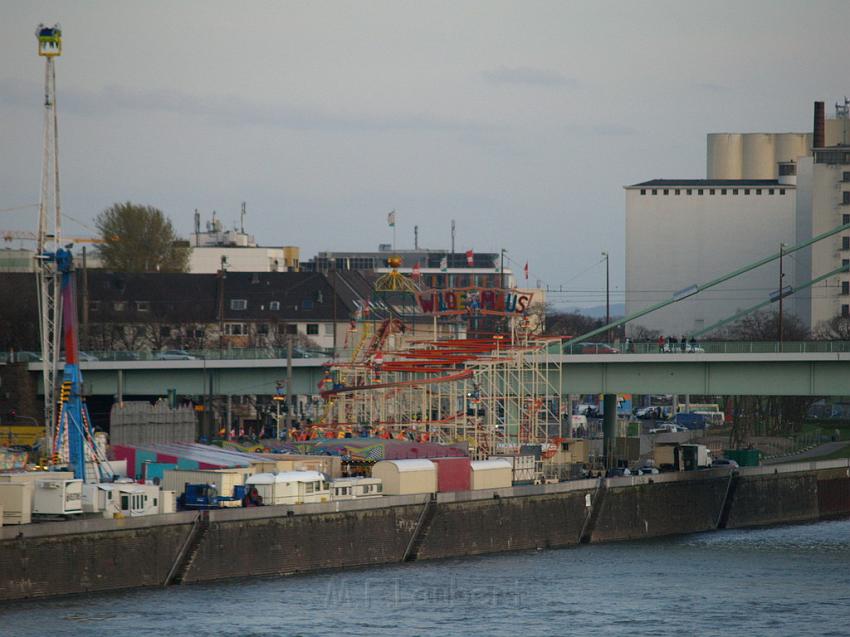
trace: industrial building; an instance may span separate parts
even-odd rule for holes
[[[626,186],[626,315],[631,314],[651,304],[780,251],[781,246],[791,246],[850,221],[850,159],[848,110],[847,102],[837,105],[834,117],[826,119],[823,102],[816,102],[812,133],[712,133],[707,136],[706,179],[655,179]],[[701,294],[687,298],[629,324],[627,333],[640,336],[640,326],[672,336],[698,331],[769,298],[781,288],[798,287],[841,266],[850,255],[850,236],[834,236],[782,259],[760,267]],[[810,329],[838,315],[850,315],[850,279],[844,274],[830,277],[808,289],[801,290],[786,302],[786,311],[795,313]]]

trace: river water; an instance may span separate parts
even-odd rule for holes
[[[487,556],[288,577],[255,579],[0,605],[0,633],[3,637],[104,636],[115,637],[199,635],[244,637],[290,635],[318,636],[415,635],[661,635],[850,636],[850,519],[816,524],[700,534],[665,539]]]

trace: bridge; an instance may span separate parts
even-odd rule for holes
[[[672,393],[702,395],[788,395],[811,396],[850,395],[850,342],[811,341],[794,343],[768,343],[703,343],[694,351],[659,352],[654,344],[639,344],[633,352],[566,354],[548,354],[545,358],[554,366],[560,362],[562,369],[558,381],[564,394],[667,394]],[[279,382],[287,377],[287,360],[283,358],[243,358],[243,353],[224,351],[191,360],[100,360],[81,363],[87,392],[91,396],[163,396],[169,388],[183,396],[273,394]],[[318,394],[318,386],[329,358],[292,358],[292,394]],[[28,370],[41,373],[42,362],[31,362]],[[608,348],[599,345],[599,352]]]

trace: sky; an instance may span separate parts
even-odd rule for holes
[[[624,283],[624,185],[656,178],[704,178],[708,132],[809,131],[814,99],[832,104],[850,92],[846,79],[850,3],[843,1],[523,1],[215,2],[107,1],[53,2],[0,0],[0,230],[35,230],[37,209],[7,210],[37,202],[40,192],[43,60],[36,55],[35,27],[41,22],[63,25],[63,56],[56,61],[61,183],[66,235],[92,236],[95,215],[113,203],[127,200],[161,208],[184,237],[191,233],[195,208],[206,221],[214,209],[228,226],[238,223],[241,201],[247,204],[246,229],[263,245],[298,245],[304,260],[321,251],[373,250],[393,240],[386,213],[397,210],[397,247],[413,248],[413,227],[419,226],[419,246],[447,250],[454,218],[457,251],[507,252],[510,265],[519,272],[528,261],[531,283],[550,287],[549,300],[562,305],[597,305],[605,301],[605,251],[610,255],[612,300],[622,301]]]

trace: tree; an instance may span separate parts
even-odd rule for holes
[[[722,331],[720,338],[725,340],[738,341],[777,341],[779,324],[777,312],[756,311],[743,317]],[[783,318],[783,339],[787,341],[801,341],[810,338],[809,332],[798,316],[785,311]]]
[[[850,317],[840,316],[836,316],[831,319],[819,323],[814,332],[815,338],[821,340],[840,340],[845,341],[850,340]]]
[[[97,247],[105,269],[124,272],[149,272],[153,271],[176,272],[187,272],[190,247],[177,245],[177,237],[171,222],[162,211],[155,208],[126,202],[114,204],[100,213],[94,222],[104,241]]]

